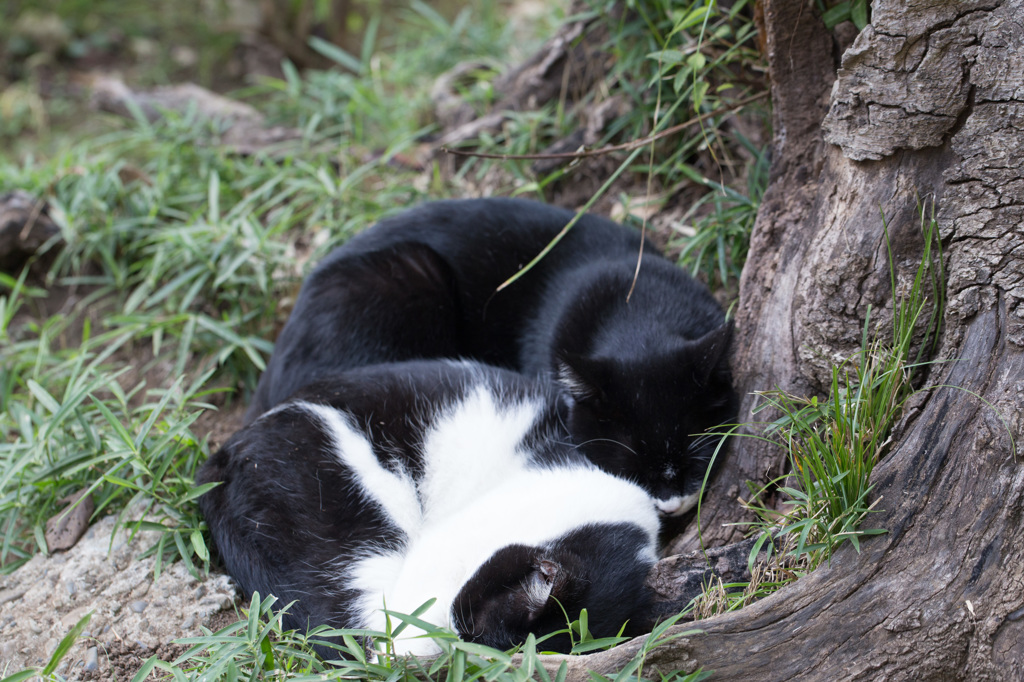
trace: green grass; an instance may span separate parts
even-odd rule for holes
[[[681,235],[672,241],[679,250],[679,262],[696,276],[700,276],[708,282],[726,288],[732,283],[737,284],[747,255],[750,237],[761,199],[768,182],[768,158],[766,150],[756,148],[750,141],[738,135],[738,142],[752,155],[752,161],[746,170],[746,189],[742,191],[702,176],[696,179],[710,191],[692,205],[684,215],[682,224],[676,227]]]
[[[436,76],[464,59],[487,64],[465,88],[468,99],[483,108],[495,97],[489,82],[505,63],[527,56],[533,47],[487,1],[462,10],[450,19],[414,0],[384,32],[376,18],[366,27],[360,49],[351,53],[315,40],[313,46],[339,68],[301,73],[286,65],[283,79],[265,79],[241,92],[275,122],[301,129],[303,138],[266,153],[242,156],[220,147],[223,126],[199,120],[194,112],[171,114],[157,123],[91,117],[89,134],[68,144],[40,144],[41,157],[0,151],[0,192],[19,188],[45,200],[65,242],[42,280],[0,274],[0,571],[11,572],[45,548],[44,527],[69,494],[88,489],[97,505],[94,517],[116,513],[126,529],[159,529],[156,571],[179,559],[198,574],[209,569],[208,535],[195,503],[194,472],[211,450],[195,423],[204,413],[244,402],[255,384],[308,265],[361,228],[421,200],[457,194],[461,183],[497,167],[482,160],[468,161],[449,182],[434,165],[421,173],[390,163],[400,154],[414,155],[423,136],[431,132],[429,88]],[[615,87],[634,107],[611,125],[602,144],[649,134],[737,99],[753,85],[725,82],[754,64],[747,2],[726,13],[713,4],[649,2],[608,26],[622,38],[608,43],[616,59]],[[613,178],[677,189],[687,182],[709,190],[691,218],[708,244],[727,244],[726,252],[691,246],[698,268],[711,278],[713,260],[724,282],[741,268],[750,218],[756,211],[760,173],[731,158],[745,143],[754,160],[764,154],[715,117],[691,133],[619,156]],[[269,596],[237,624],[189,643],[190,653],[172,665],[151,663],[176,677],[324,676],[341,680],[351,668],[329,666],[311,656],[306,635],[283,632]],[[459,669],[471,679],[524,679],[538,667],[542,643],[528,643],[514,663],[504,652],[482,651],[437,632],[448,648],[432,677]],[[519,112],[487,145],[533,153],[574,126],[556,103],[537,112]],[[55,101],[41,99],[29,80],[7,135],[22,136],[35,117],[53,122]],[[538,179],[523,163],[504,163],[522,193],[540,194],[572,172],[563,170]],[[90,35],[92,21],[109,7],[54,0],[50,4],[68,9],[78,37]],[[572,625],[578,654],[613,643],[590,639],[585,616]],[[397,679],[415,674],[383,657],[373,679]],[[348,632],[347,654],[357,662],[361,636]],[[616,678],[641,677],[642,655]],[[668,643],[661,625],[649,646]]]
[[[751,486],[751,499],[744,504],[758,519],[746,524],[757,538],[750,555],[751,582],[728,585],[714,584],[698,599],[694,610],[705,617],[734,609],[777,590],[829,560],[838,548],[848,542],[859,552],[861,539],[886,532],[882,529],[861,527],[881,499],[870,500],[872,469],[887,452],[893,428],[903,414],[905,403],[920,387],[914,383],[923,374],[941,329],[944,300],[941,247],[936,222],[919,210],[924,246],[921,263],[905,291],[900,292],[890,252],[893,305],[890,339],[874,335],[870,307],[865,320],[861,351],[832,368],[828,397],[797,396],[778,389],[760,393],[761,402],[754,412],[780,415],[754,435],[785,450],[790,472],[760,487]],[[768,493],[781,497],[781,508],[763,501]],[[882,218],[887,246],[889,229]]]
[[[14,315],[18,308],[45,308],[42,293],[14,285],[5,301],[0,335],[5,341],[0,398],[5,442],[0,448],[0,523],[6,532],[0,560],[8,571],[34,547],[43,550],[42,525],[57,509],[58,500],[78,489],[89,488],[98,499],[97,514],[117,512],[138,497],[169,519],[180,556],[188,561],[196,545],[177,542],[183,532],[188,537],[201,526],[190,496],[192,471],[207,453],[188,428],[217,390],[252,387],[269,353],[279,297],[297,273],[291,267],[286,235],[300,221],[315,219],[345,224],[336,217],[341,182],[322,183],[323,166],[299,167],[288,177],[257,161],[233,160],[186,135],[186,121],[146,127],[80,148],[75,156],[50,165],[46,176],[61,178],[50,186],[48,200],[68,242],[50,274],[49,288],[82,296],[74,311],[20,319]],[[127,153],[148,180],[126,185],[121,179]],[[0,172],[0,184],[32,188],[30,174]]]
[[[322,40],[315,39],[311,46],[339,67],[331,70],[310,70],[301,75],[293,66],[285,65],[285,79],[266,79],[243,93],[263,101],[263,107],[272,118],[300,128],[321,139],[337,140],[338,136],[363,154],[383,150],[387,157],[432,130],[430,88],[434,78],[466,59],[490,61],[497,67],[501,58],[506,58],[515,41],[511,25],[494,15],[493,2],[477,3],[476,8],[464,7],[451,22],[424,2],[413,0],[408,8],[397,13],[402,30],[381,38],[375,21],[365,33],[359,55],[355,55]],[[490,16],[490,21],[480,22],[481,16]]]
[[[586,610],[564,630],[539,638],[530,635],[524,644],[508,652],[460,640],[456,634],[420,620],[417,616],[431,606],[430,601],[408,616],[389,612],[385,632],[317,627],[306,633],[283,629],[282,620],[290,605],[280,605],[274,596],[263,598],[256,592],[237,620],[215,632],[203,628],[203,635],[174,640],[188,648],[172,662],[151,655],[134,674],[131,682],[143,682],[153,674],[177,680],[306,680],[335,681],[356,679],[364,682],[406,680],[525,682],[532,679],[547,682],[565,680],[569,664],[563,659],[553,673],[545,666],[545,639],[568,632],[574,644],[571,656],[606,649],[625,640],[619,637],[596,640],[588,632]],[[617,682],[653,680],[679,682],[699,682],[710,676],[710,672],[659,671],[656,678],[644,677],[646,659],[650,652],[677,639],[697,634],[700,630],[669,632],[682,615],[658,623],[640,649],[613,677],[590,673],[596,682]],[[38,668],[27,669],[3,678],[0,682],[21,682],[30,678],[55,679],[55,671],[90,621],[91,613],[84,616],[61,641],[45,665]],[[395,641],[409,625],[419,628],[442,650],[438,656],[420,659],[395,654]],[[314,650],[315,644],[332,651],[322,659]]]
[[[828,30],[832,30],[837,24],[846,21],[851,21],[859,32],[870,22],[870,0],[816,0],[816,5]]]
[[[238,621],[215,633],[207,631],[201,636],[178,640],[190,648],[174,661],[165,663],[152,656],[139,671],[132,682],[141,682],[155,668],[179,680],[306,679],[331,680],[489,680],[499,682],[550,681],[564,679],[568,666],[564,661],[554,673],[545,668],[542,657],[545,639],[531,636],[521,647],[509,652],[462,641],[453,633],[420,620],[416,615],[390,614],[387,631],[343,630],[318,627],[308,633],[282,630],[281,621],[284,612],[271,596],[261,600],[260,594],[254,594],[249,606]],[[595,680],[643,680],[645,659],[652,650],[699,631],[667,632],[678,621],[677,617],[659,624],[636,655],[613,678],[593,674]],[[394,641],[409,624],[420,628],[439,645],[442,653],[436,657],[420,659],[395,655]],[[588,636],[585,610],[580,620],[570,624],[566,631],[575,634],[574,655],[609,647],[620,639],[598,641]],[[677,671],[659,673],[658,679],[679,682],[698,682],[709,675],[699,670],[688,674]],[[314,644],[326,645],[337,652],[332,661],[324,662],[311,650]]]
[[[206,555],[190,477],[208,450],[189,428],[201,412],[251,391],[273,346],[270,342],[287,313],[286,301],[295,294],[306,264],[381,216],[419,201],[424,195],[412,187],[414,173],[389,166],[391,155],[408,149],[422,128],[416,120],[423,106],[422,77],[411,97],[416,58],[430,52],[438,70],[463,54],[458,42],[483,28],[447,34],[449,26],[436,25],[437,36],[420,22],[410,27],[425,42],[400,54],[383,70],[360,78],[336,72],[314,72],[294,83],[270,83],[262,93],[278,116],[293,115],[305,132],[303,139],[270,155],[238,156],[218,145],[222,128],[186,112],[151,124],[141,118],[105,135],[82,142],[49,161],[0,162],[0,192],[17,187],[44,198],[66,241],[42,287],[7,277],[0,281],[0,409],[0,525],[5,531],[0,563],[9,572],[44,546],[43,526],[67,494],[88,487],[97,502],[97,514],[118,513],[135,500],[144,501],[151,520],[168,528],[161,551],[205,566]],[[496,50],[498,28],[476,38]],[[342,151],[325,144],[341,135],[353,144]],[[57,310],[61,293],[79,301],[69,310]],[[364,151],[390,138],[382,154],[368,157]],[[451,46],[440,56],[434,37]]]
[[[639,195],[620,200],[628,216],[630,200],[643,200],[643,195],[675,194],[692,186],[694,196],[671,247],[682,252],[680,262],[714,286],[727,286],[738,280],[760,198],[767,181],[766,133],[761,141],[753,142],[729,121],[732,103],[764,91],[761,58],[756,49],[751,2],[741,1],[724,10],[716,2],[653,0],[631,3],[628,11],[620,11],[622,4],[591,0],[581,17],[597,17],[590,30],[609,32],[602,48],[611,56],[610,91],[599,88],[572,106],[560,99],[539,110],[512,115],[500,129],[468,143],[474,150],[505,157],[535,153],[586,125],[583,115],[614,95],[628,104],[606,127],[594,148],[648,137],[703,114],[721,112],[683,132],[650,144],[642,155],[622,150],[611,155],[629,185],[646,188]],[[469,158],[460,166],[459,176],[477,182],[494,182],[495,167],[499,165],[507,193],[533,193],[544,199],[559,186],[574,182],[575,165],[570,163],[537,176],[526,159]],[[766,110],[752,103],[741,110],[761,134],[767,130]],[[607,185],[596,191],[595,200],[608,189]]]

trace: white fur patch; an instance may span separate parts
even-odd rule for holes
[[[389,552],[384,554],[370,555],[354,563],[349,570],[351,574],[348,586],[362,593],[357,605],[364,626],[384,631],[385,627],[382,598],[391,588],[401,571],[404,557],[398,552]],[[397,621],[392,627],[397,627]]]
[[[489,387],[482,385],[474,388],[446,414],[437,420],[424,439],[425,472],[419,488],[422,504],[430,520],[440,519],[463,508],[472,501],[523,469],[527,463],[527,455],[518,447],[536,419],[539,405],[529,401],[498,405]]]
[[[687,512],[696,506],[699,497],[699,493],[692,493],[688,495],[678,496],[674,496],[665,500],[657,500],[656,503],[659,512],[666,516],[679,516]]]
[[[422,511],[416,490],[415,482],[407,474],[393,472],[381,465],[366,437],[354,429],[337,409],[302,401],[297,401],[291,404],[317,416],[333,441],[336,458],[356,476],[362,495],[375,503],[407,534],[415,534],[422,522]]]
[[[359,562],[352,585],[367,592],[361,604],[368,628],[383,629],[386,621],[381,609],[386,602],[388,610],[409,614],[431,598],[436,596],[437,602],[420,618],[445,627],[452,627],[450,615],[452,601],[463,584],[492,552],[509,542],[487,544],[493,548],[481,559],[478,551],[460,552],[456,546],[475,535],[475,525],[465,511],[527,469],[528,455],[518,447],[534,423],[540,406],[531,400],[499,404],[488,385],[481,385],[474,388],[434,423],[424,438],[424,474],[419,483],[419,499],[425,514],[424,525],[419,532],[409,534],[409,548],[397,575],[391,569],[378,570],[378,557],[371,557]],[[436,644],[428,638],[419,638],[423,631],[410,625],[396,643],[399,653],[429,654],[437,652]],[[390,583],[379,580],[386,572]]]
[[[659,525],[658,517],[648,494],[640,487],[594,468],[581,466],[549,470],[526,470],[508,477],[502,485],[467,505],[464,510],[425,526],[421,535],[410,543],[401,571],[392,590],[385,595],[389,609],[408,614],[432,596],[438,600],[422,617],[429,622],[452,628],[452,605],[461,587],[491,555],[504,546],[517,543],[532,546],[544,544],[586,524],[634,523],[646,532],[653,553]]]
[[[390,471],[379,463],[369,442],[336,409],[305,402],[292,403],[316,416],[332,438],[337,459],[354,474],[365,497],[381,507],[408,535],[408,545],[402,552],[382,551],[354,562],[349,585],[364,595],[359,602],[363,626],[383,631],[386,621],[381,609],[410,614],[432,597],[437,601],[419,618],[449,629],[453,628],[452,605],[461,587],[496,551],[510,544],[542,545],[586,524],[633,523],[647,533],[648,545],[639,555],[642,560],[653,560],[660,520],[650,497],[642,488],[585,463],[549,469],[528,469],[528,455],[519,446],[535,420],[540,405],[532,400],[502,404],[485,384],[473,389],[434,424],[424,440],[424,474],[418,486],[409,474]],[[418,629],[409,625],[395,643],[397,653],[425,655],[439,652],[436,644]]]

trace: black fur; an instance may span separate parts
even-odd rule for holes
[[[406,531],[366,495],[352,471],[341,462],[323,423],[298,401],[334,408],[371,444],[378,463],[391,472],[403,472],[418,482],[424,477],[425,458],[446,456],[447,452],[425,453],[425,433],[474,387],[485,386],[499,406],[531,400],[540,407],[519,448],[527,450],[531,469],[592,465],[566,439],[563,404],[548,385],[505,370],[472,363],[422,361],[358,368],[305,387],[289,401],[238,432],[200,468],[197,483],[222,482],[199,500],[219,553],[244,593],[275,594],[283,605],[296,601],[284,618],[284,627],[305,629],[319,624],[356,628],[366,627],[357,604],[360,594],[347,581],[357,561],[366,555],[402,551],[411,540]],[[541,635],[566,626],[562,606],[572,619],[587,607],[594,636],[611,636],[628,620],[630,634],[644,631],[651,596],[643,583],[653,557],[654,539],[634,523],[583,525],[535,548],[513,543],[495,553],[465,583],[452,603],[453,624],[464,638],[504,650],[521,643],[530,632]],[[561,638],[543,646],[568,651],[568,639]],[[436,560],[444,563],[451,548],[437,546]],[[650,499],[639,493],[645,510],[650,510]],[[531,490],[522,490],[524,503],[529,503]],[[482,447],[479,458],[486,462],[488,447]],[[481,530],[467,527],[467,535]],[[518,515],[506,522],[515,526]]]
[[[531,272],[499,293],[496,288],[530,261],[573,217],[569,211],[515,198],[431,202],[379,223],[331,253],[308,278],[259,385],[246,419],[251,420],[322,374],[370,363],[433,357],[468,357],[531,374],[545,374],[562,382],[571,398],[569,423],[574,437],[601,467],[639,482],[660,499],[697,493],[717,441],[693,435],[734,419],[738,404],[728,365],[732,326],[707,290],[646,243],[642,267],[630,297],[641,239],[636,231],[596,216],[584,215],[565,237]]]
[[[635,636],[648,632],[652,625],[648,615],[652,597],[644,583],[651,565],[631,559],[639,556],[647,543],[643,531],[630,524],[584,526],[561,537],[549,546],[540,548],[510,545],[497,552],[462,588],[453,605],[457,630],[464,640],[506,649],[509,642],[522,643],[529,633],[552,633],[566,629],[566,616],[575,621],[584,607],[588,609],[588,629],[596,636],[615,636],[625,624],[625,636]],[[541,650],[569,652],[572,644],[568,634],[560,633],[544,640]],[[531,584],[544,584],[550,595],[542,604],[531,602],[526,586]]]

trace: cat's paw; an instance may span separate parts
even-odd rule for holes
[[[656,500],[655,504],[658,510],[661,515],[671,517],[680,516],[691,510],[696,504],[699,497],[699,493],[692,493],[688,495],[679,495],[661,500]]]

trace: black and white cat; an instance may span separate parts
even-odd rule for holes
[[[283,605],[298,600],[286,616],[285,626],[305,629],[322,623],[335,627],[385,629],[384,609],[409,614],[431,598],[438,600],[420,618],[456,631],[463,639],[503,649],[522,643],[530,632],[540,636],[563,628],[586,607],[594,636],[613,636],[627,620],[627,635],[647,631],[650,593],[643,583],[655,559],[659,517],[646,490],[598,468],[565,439],[565,402],[549,383],[478,363],[438,360],[363,367],[311,384],[234,435],[200,470],[197,482],[223,482],[198,500],[227,569],[246,593],[275,594]],[[399,653],[434,654],[438,646],[411,627],[397,643]],[[544,643],[546,649],[568,651],[570,641],[563,635]]]
[[[573,217],[573,212],[529,201],[493,198],[428,203],[375,225],[330,254],[307,279],[258,387],[247,416],[250,421],[324,374],[367,364],[420,358],[465,357],[556,379],[572,399],[567,420],[573,438],[599,467],[642,484],[657,500],[662,514],[679,515],[694,507],[717,440],[696,435],[735,418],[738,403],[728,365],[732,327],[709,292],[647,243],[641,269],[633,287],[641,236],[636,231],[594,215],[584,215],[554,249],[520,280],[497,294],[495,289],[539,253]]]

